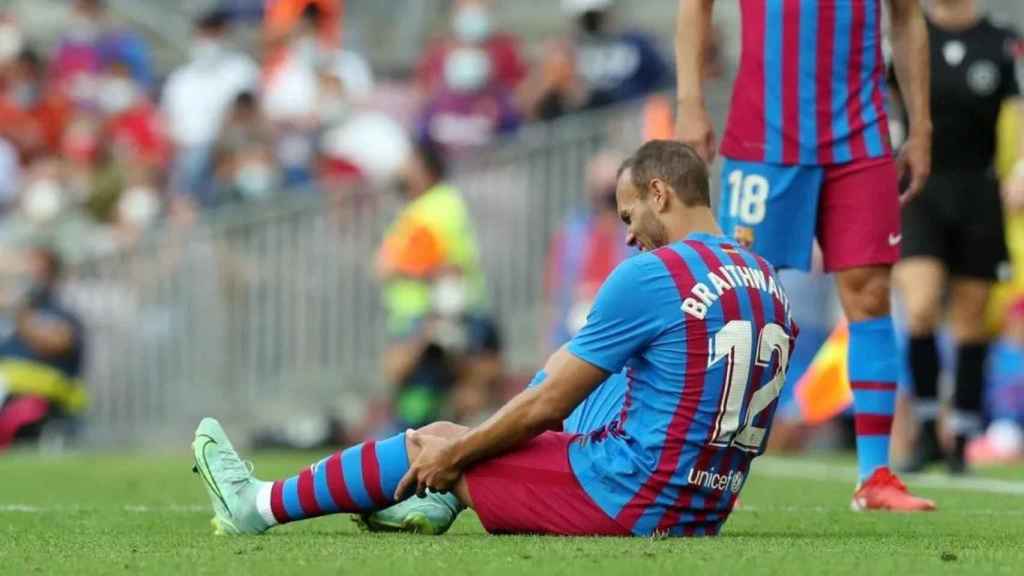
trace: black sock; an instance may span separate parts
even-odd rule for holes
[[[971,435],[980,431],[983,396],[984,372],[988,349],[988,343],[961,344],[957,350],[957,364],[953,402],[954,414],[954,432],[958,435]]]
[[[919,407],[924,407],[924,414],[918,414],[922,420],[936,419],[938,407],[938,380],[940,368],[940,362],[935,338],[933,334],[928,334],[923,336],[915,336],[910,338],[908,347],[910,368],[912,374],[915,400]]]

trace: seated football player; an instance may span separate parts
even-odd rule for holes
[[[602,286],[585,325],[567,346],[550,356],[534,386],[518,394],[482,425],[468,428],[441,421],[379,441],[362,443],[322,459],[292,477],[271,482],[256,480],[249,464],[240,459],[218,422],[208,417],[199,424],[193,444],[195,466],[212,501],[216,530],[229,534],[257,534],[281,524],[333,513],[371,514],[415,493],[451,492],[455,508],[473,507],[488,532],[575,535],[716,535],[730,513],[756,456],[763,452],[796,333],[787,298],[773,269],[762,259],[722,236],[710,208],[708,175],[705,164],[692,148],[677,142],[655,140],[644,145],[620,167],[616,194],[618,211],[627,228],[626,242],[643,252],[619,265]],[[624,392],[618,416],[584,435],[561,430],[565,420],[608,378],[625,370]]]

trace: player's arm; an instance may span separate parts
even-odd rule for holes
[[[679,0],[676,27],[675,45],[678,107],[676,133],[681,141],[691,146],[709,163],[715,158],[715,133],[704,100],[703,82],[705,77],[704,69],[712,31],[711,23],[713,0]]]
[[[548,359],[544,371],[548,375],[539,386],[529,388],[518,394],[486,421],[458,438],[450,440],[420,437],[417,432],[410,432],[412,441],[423,448],[396,489],[395,498],[400,500],[414,485],[417,494],[423,495],[428,487],[437,490],[448,490],[457,480],[464,469],[474,463],[502,453],[523,443],[545,431],[559,428],[563,420],[607,377],[608,373],[578,358],[563,347]]]
[[[523,391],[516,396],[484,423],[472,429],[455,443],[452,454],[453,465],[461,470],[476,462],[504,452],[521,444],[545,431],[559,429],[566,417],[609,375],[605,371],[580,359],[563,347],[549,358],[544,369],[547,376],[540,385]]]
[[[930,68],[927,30],[919,0],[889,0],[891,16],[891,39],[894,68],[903,98],[903,104],[909,120],[908,135],[900,160],[902,170],[909,171],[909,186],[903,196],[903,202],[910,200],[920,192],[930,172],[932,127],[929,98],[930,82]]]
[[[662,331],[666,314],[664,298],[664,287],[638,256],[621,263],[601,287],[585,325],[569,344],[551,356],[545,366],[546,377],[540,385],[520,393],[483,424],[452,440],[418,438],[415,432],[410,440],[423,448],[396,491],[396,498],[404,497],[406,489],[415,485],[419,494],[427,489],[444,490],[452,486],[467,466],[515,447],[546,430],[558,428],[562,422],[609,374],[620,371],[629,359],[645,347]]]

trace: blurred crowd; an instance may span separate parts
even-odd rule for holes
[[[530,47],[496,21],[492,0],[452,0],[445,22],[403,74],[383,74],[343,40],[343,0],[272,0],[251,11],[217,9],[197,15],[175,66],[158,70],[151,39],[118,18],[103,0],[69,0],[63,34],[53,42],[41,42],[12,15],[0,13],[0,277],[25,276],[30,282],[0,283],[0,308],[12,311],[0,344],[0,409],[27,417],[41,409],[74,412],[85,404],[77,392],[89,330],[57,297],[61,257],[72,265],[98,255],[127,251],[151,231],[167,224],[184,236],[205,211],[227,211],[291,196],[341,198],[359,185],[397,190],[398,211],[369,260],[387,317],[387,343],[378,372],[387,388],[382,406],[359,431],[323,427],[327,438],[414,426],[443,417],[471,423],[499,404],[507,371],[502,327],[489,300],[495,279],[485,278],[478,234],[494,222],[474,221],[450,170],[529,125],[634,100],[673,86],[670,64],[653,35],[621,26],[614,0],[561,0],[557,5],[564,32]],[[615,207],[615,178],[622,151],[606,148],[586,159],[578,203],[557,223],[545,256],[543,323],[538,353],[556,349],[582,326],[598,288],[617,263],[630,255]],[[997,430],[971,448],[976,459],[1013,459],[1024,452],[1024,304],[1020,273],[993,309],[1003,335],[990,356],[986,418]],[[780,415],[803,424],[795,386],[834,326],[832,295],[810,279],[786,278],[803,330]],[[1024,214],[1013,205],[1007,230],[1018,271],[1024,269]],[[47,406],[18,401],[28,381],[60,384]],[[307,445],[275,430],[257,438],[264,446]],[[50,368],[22,378],[25,359]],[[14,438],[0,417],[0,447]],[[711,75],[721,72],[717,60],[706,67]],[[773,436],[786,444],[785,428]]]
[[[453,0],[446,19],[403,73],[376,74],[365,56],[344,42],[344,0],[275,0],[271,2],[232,3],[195,15],[189,38],[182,38],[172,67],[157,67],[156,42],[142,27],[130,24],[105,0],[68,0],[58,38],[44,38],[10,11],[0,11],[0,293],[0,307],[10,312],[4,330],[9,343],[30,341],[22,330],[34,293],[21,278],[31,278],[40,248],[71,265],[131,250],[147,234],[167,224],[176,236],[187,236],[204,211],[222,211],[296,195],[340,197],[361,184],[400,189],[403,208],[381,243],[376,269],[389,319],[389,346],[383,361],[383,375],[395,391],[390,425],[412,425],[448,414],[465,421],[481,417],[497,401],[495,389],[502,370],[499,331],[487,304],[474,233],[459,192],[445,180],[446,167],[515,134],[524,125],[633,100],[672,86],[670,66],[652,35],[621,26],[613,0],[563,0],[555,11],[564,23],[558,36],[529,48],[495,21],[493,1]],[[73,387],[80,375],[86,332],[75,328],[77,360],[66,381]],[[608,161],[593,200],[609,217]],[[36,346],[23,345],[25,358],[53,367],[53,357]],[[593,292],[598,281],[589,263],[581,264]],[[435,250],[424,250],[424,237],[435,241]],[[618,232],[604,224],[606,240]],[[0,393],[0,408],[13,399]],[[54,295],[49,305],[65,310]],[[449,216],[454,205],[463,220]]]
[[[446,29],[429,41],[409,75],[385,79],[391,90],[396,83],[412,103],[411,113],[379,103],[380,84],[366,59],[342,44],[343,6],[341,0],[279,0],[268,2],[255,22],[249,13],[217,9],[197,16],[179,65],[166,71],[155,68],[150,39],[117,18],[103,0],[75,0],[67,2],[67,21],[57,42],[41,43],[11,14],[0,15],[0,245],[18,245],[43,236],[58,243],[72,260],[125,247],[164,218],[188,220],[198,210],[239,202],[261,201],[280,194],[333,191],[360,180],[384,182],[396,174],[411,142],[435,141],[448,157],[458,157],[516,131],[524,123],[632,99],[671,85],[669,68],[650,35],[618,28],[611,0],[565,0],[561,5],[566,32],[529,59],[516,36],[501,31],[486,0],[454,0]],[[243,50],[242,32],[255,32],[258,39]]]

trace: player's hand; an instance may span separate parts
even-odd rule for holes
[[[908,181],[908,186],[900,198],[901,205],[905,205],[916,197],[922,190],[930,174],[931,168],[931,140],[929,136],[916,135],[911,133],[901,150],[897,163],[902,181]]]
[[[702,104],[689,104],[680,102],[676,122],[676,135],[678,140],[694,148],[707,164],[711,164],[714,160],[716,153],[716,138],[713,125],[706,109]]]
[[[438,492],[445,492],[451,489],[461,475],[461,471],[455,463],[454,456],[454,442],[449,439],[419,433],[415,431],[409,431],[406,438],[421,451],[399,483],[394,496],[396,501],[405,497],[411,488],[415,487],[415,491],[418,496],[425,496],[428,488]]]

